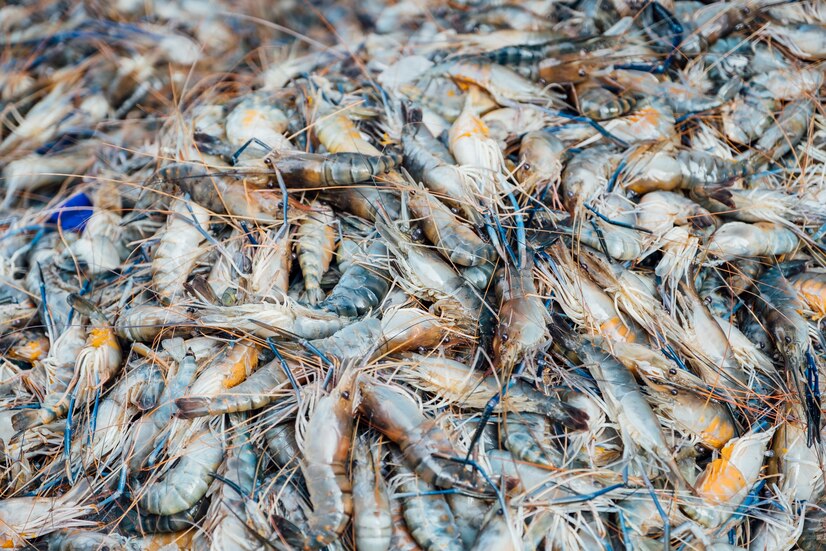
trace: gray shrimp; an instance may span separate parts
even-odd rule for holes
[[[440,495],[427,495],[433,487],[422,479],[418,478],[402,466],[398,466],[397,470],[401,479],[399,489],[410,495],[401,499],[404,518],[411,535],[424,551],[461,551],[463,548],[453,514],[445,498]]]
[[[225,171],[224,174],[240,174],[251,184],[261,187],[276,187],[279,173],[287,187],[306,189],[353,185],[373,179],[393,169],[399,163],[399,157],[387,155],[374,156],[355,153],[332,153],[324,155],[292,151],[282,151],[267,156],[256,165],[238,167],[233,171]]]
[[[352,489],[354,508],[353,519],[356,548],[368,551],[384,551],[389,548],[392,535],[392,518],[386,485],[382,476],[378,457],[370,440],[363,436],[357,439],[353,452],[352,465],[353,480]]]
[[[336,232],[333,227],[335,216],[330,208],[320,203],[314,203],[309,216],[300,222],[297,234],[296,251],[304,282],[303,300],[312,306],[324,301],[325,295],[320,286],[321,278],[329,267],[334,253]]]
[[[458,463],[445,460],[438,457],[457,457],[458,453],[446,434],[435,421],[424,416],[415,401],[400,390],[391,386],[362,378],[358,383],[361,400],[358,406],[358,410],[368,423],[398,445],[406,461],[427,483],[443,488],[466,486],[467,482],[460,481],[462,468]]]
[[[330,311],[342,316],[353,317],[364,315],[369,311],[378,307],[389,289],[390,274],[386,267],[387,247],[381,240],[376,239],[371,243],[364,256],[353,263],[342,275],[339,281],[324,301],[319,304],[319,308]]]
[[[307,530],[296,544],[306,550],[322,548],[339,539],[353,513],[352,483],[346,473],[345,464],[349,455],[354,422],[351,391],[349,387],[350,376],[346,376],[330,394],[321,398],[310,417],[307,429],[307,438],[304,443],[303,456],[300,465],[313,508],[313,514],[309,517]]]
[[[261,408],[271,403],[279,398],[278,388],[286,385],[289,381],[280,362],[276,359],[259,368],[241,383],[222,393],[212,396],[186,396],[175,399],[178,417],[188,419],[210,415],[219,415],[227,413],[244,412]]]
[[[151,514],[163,516],[173,515],[191,509],[205,495],[224,456],[223,443],[213,435],[211,430],[207,428],[193,435],[184,445],[180,451],[180,460],[161,479],[151,482],[142,490],[139,500],[140,506]]]
[[[472,229],[457,218],[448,207],[443,204],[435,197],[425,190],[411,190],[408,202],[409,209],[416,215],[423,230],[428,239],[444,257],[459,266],[477,266],[485,261],[491,254],[492,247],[484,242]]]

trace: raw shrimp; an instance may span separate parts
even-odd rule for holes
[[[362,436],[356,442],[353,452],[352,468],[353,474],[352,494],[354,506],[353,522],[356,534],[355,541],[358,548],[367,551],[386,551],[389,547],[392,536],[393,522],[386,486],[381,474],[377,454],[371,447],[371,442]]]
[[[353,501],[352,488],[345,466],[350,450],[350,444],[353,428],[353,406],[350,385],[351,375],[347,374],[333,391],[320,399],[311,415],[307,428],[307,438],[304,443],[301,467],[314,510],[308,521],[308,528],[300,545],[305,549],[320,549],[337,540],[344,530],[353,512]]]
[[[335,218],[331,209],[323,204],[316,203],[309,215],[300,223],[297,235],[296,250],[304,281],[304,289],[303,300],[313,306],[323,301],[325,295],[320,286],[320,280],[329,267],[335,250],[335,239],[336,235],[333,226]]]
[[[210,216],[206,210],[195,203],[178,200],[173,203],[162,235],[152,261],[152,286],[163,302],[170,303],[175,297],[183,292],[184,284],[198,259],[205,251],[200,246],[206,238],[204,234],[208,228]]]

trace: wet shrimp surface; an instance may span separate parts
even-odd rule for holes
[[[117,0],[20,0],[0,6],[0,547],[60,550],[592,550],[597,549],[774,550],[826,548],[822,396],[826,381],[826,113],[823,108],[826,10],[823,1],[429,0]]]

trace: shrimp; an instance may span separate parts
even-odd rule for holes
[[[668,445],[657,417],[645,398],[631,372],[617,360],[614,355],[601,351],[588,341],[576,342],[571,335],[564,333],[564,329],[554,329],[555,337],[559,334],[566,347],[575,351],[588,368],[595,380],[606,403],[609,416],[618,426],[623,440],[625,457],[630,457],[634,449],[642,449],[652,458],[663,462],[671,468],[668,475],[677,487],[690,487],[684,478]]]
[[[487,206],[497,204],[500,194],[510,193],[512,186],[504,179],[505,163],[502,152],[496,142],[490,138],[488,126],[479,118],[475,108],[478,94],[470,93],[461,114],[450,128],[449,137],[450,150],[465,173],[472,177],[474,184],[473,195]]]
[[[434,420],[428,419],[420,412],[419,407],[413,399],[396,387],[375,382],[366,378],[358,380],[360,399],[358,410],[368,423],[398,445],[406,461],[425,482],[443,488],[467,486],[467,482],[460,481],[463,468],[458,463],[449,461],[445,458],[459,457],[447,435]]]
[[[633,95],[623,96],[619,96],[608,90],[599,86],[592,86],[579,91],[578,96],[580,111],[586,116],[598,121],[603,121],[615,118],[624,115],[633,109],[637,104],[637,100]]]
[[[0,545],[5,548],[20,548],[29,546],[28,540],[43,536],[60,529],[77,528],[94,525],[96,523],[82,518],[94,512],[94,507],[87,503],[93,495],[93,491],[85,479],[81,479],[74,487],[59,497],[19,497],[5,498],[0,502]]]
[[[475,223],[479,222],[480,216],[475,207],[476,201],[472,192],[472,183],[465,173],[455,166],[455,160],[448,148],[433,136],[421,119],[421,112],[412,113],[408,110],[408,121],[403,128],[401,141],[404,155],[404,166],[416,182],[421,183],[447,205],[461,210],[466,218]]]
[[[246,419],[234,413],[229,419],[235,430],[232,439],[228,446],[221,469],[222,478],[230,482],[214,486],[203,532],[199,533],[194,542],[198,548],[209,547],[216,550],[231,548],[252,551],[260,549],[262,545],[260,539],[269,540],[271,536],[268,524],[257,504],[251,497],[256,488],[258,461],[258,457],[246,434],[243,424]],[[208,542],[202,541],[201,536],[209,536]]]
[[[5,304],[0,305],[0,335],[4,335],[11,332],[12,329],[24,325],[36,315],[38,310],[30,300],[24,302]]]
[[[763,134],[754,146],[754,155],[763,155],[772,160],[780,159],[800,142],[809,129],[814,111],[814,105],[812,101],[807,99],[788,103],[777,118],[776,124]]]
[[[122,352],[114,331],[106,318],[90,303],[78,295],[70,295],[69,300],[75,309],[89,317],[92,326],[85,340],[84,346],[77,355],[71,379],[64,388],[61,384],[44,398],[40,409],[21,411],[15,415],[12,422],[17,430],[23,430],[39,425],[45,424],[63,416],[68,409],[71,393],[79,404],[84,404],[90,401],[98,390],[105,386],[110,379],[116,376],[121,367]]]
[[[600,335],[613,341],[619,341],[643,343],[647,342],[647,336],[641,326],[632,320],[625,320],[618,312],[614,301],[605,291],[586,276],[573,261],[566,249],[554,246],[551,250],[550,262],[537,264],[543,279],[554,292],[554,298],[568,317],[572,319],[578,326],[583,326],[591,335]],[[639,296],[634,300],[640,300]]]
[[[319,141],[332,153],[354,153],[376,157],[382,154],[374,145],[362,137],[356,125],[347,115],[347,111],[342,109],[334,111],[332,107],[322,100],[318,102],[319,107],[314,124],[314,129]]]
[[[746,145],[762,136],[774,123],[773,114],[777,108],[778,102],[769,91],[759,84],[752,82],[742,95],[737,97],[730,103],[724,107],[722,112],[723,120],[723,130],[727,138],[737,143]]]
[[[129,472],[136,473],[153,451],[155,438],[165,429],[175,413],[176,407],[173,400],[182,394],[195,378],[198,366],[194,355],[185,349],[177,353],[176,361],[172,363],[172,371],[167,374],[167,383],[158,401],[158,407],[138,419],[131,432],[130,438],[124,450],[127,465]],[[176,344],[183,348],[183,340],[179,340]]]
[[[199,279],[197,284],[194,279],[190,284],[194,290],[201,291],[212,300],[228,306],[237,300],[239,292],[238,276],[245,272],[248,261],[243,252],[245,237],[241,232],[234,230],[228,237],[227,243],[214,262],[206,279],[206,285],[199,285],[203,280]]]
[[[376,355],[381,347],[376,345],[382,341],[382,321],[374,317],[368,317],[350,324],[326,338],[311,340],[310,344],[326,356],[336,358],[341,361],[362,359],[371,354]]]
[[[508,67],[484,60],[456,60],[433,68],[431,72],[444,74],[461,84],[470,84],[478,86],[487,92],[501,105],[509,105],[515,103],[530,103],[549,104],[558,99],[535,83],[530,81]]]
[[[798,297],[802,300],[806,307],[805,311],[809,317],[820,320],[826,317],[826,273],[822,272],[805,271],[789,278],[789,282],[797,292]]]
[[[130,421],[146,402],[154,402],[157,396],[152,397],[153,385],[161,374],[158,367],[149,363],[143,363],[131,371],[122,379],[115,386],[99,403],[95,420],[95,427],[88,446],[82,447],[73,447],[73,451],[79,448],[84,455],[84,466],[94,465],[99,469],[113,464],[126,438],[127,430],[130,426]]]
[[[461,221],[443,204],[426,190],[420,189],[410,193],[408,205],[412,213],[416,215],[426,237],[446,259],[459,266],[477,266],[483,263],[491,254],[491,247],[484,242],[473,230]]]
[[[69,396],[75,376],[75,369],[78,357],[86,344],[86,334],[81,325],[72,325],[67,328],[53,343],[46,358],[41,361],[45,377],[42,390],[45,395],[41,403],[41,408],[34,413],[28,412],[17,412],[12,415],[12,426],[15,422],[14,419],[20,414],[19,421],[21,427],[33,427],[47,424],[65,415],[69,404]]]
[[[495,549],[505,551],[519,551],[522,549],[521,540],[521,535],[515,530],[511,520],[507,517],[507,512],[502,510],[498,503],[493,505],[486,517],[483,525],[475,541],[470,549],[473,551],[481,551],[491,549]]]
[[[117,534],[109,534],[92,530],[78,529],[63,529],[51,534],[48,538],[49,545],[47,550],[52,551],[91,551],[103,549],[109,549],[114,550],[127,548],[128,539]]]
[[[636,215],[632,203],[618,194],[612,193],[602,198],[593,208],[606,217],[627,227],[609,223],[601,218],[595,222],[596,226],[582,224],[575,237],[582,242],[593,248],[603,248],[610,257],[619,260],[633,260],[639,258],[643,251],[643,242],[642,235],[636,228]]]
[[[550,340],[546,325],[550,315],[535,288],[532,272],[529,268],[518,269],[502,269],[497,278],[496,293],[500,301],[499,314],[499,321],[493,341],[494,364],[500,373],[508,374],[520,361],[530,361],[532,355]]]
[[[259,189],[220,172],[210,173],[201,165],[189,163],[173,163],[159,170],[156,176],[161,182],[172,182],[184,193],[188,193],[194,202],[217,214],[226,214],[267,223],[279,221],[283,216],[283,198],[278,190]]]
[[[300,463],[314,512],[308,520],[308,527],[301,542],[296,543],[305,549],[320,549],[336,541],[342,534],[353,513],[353,500],[351,483],[346,473],[345,463],[349,454],[353,427],[352,397],[350,387],[351,375],[345,375],[333,391],[320,399],[310,417],[306,431],[307,437],[303,445],[303,458]]]
[[[713,212],[744,222],[771,222],[788,226],[790,222],[799,223],[804,223],[809,220],[821,220],[824,216],[820,205],[808,200],[796,197],[782,191],[762,188],[744,189],[713,189],[696,190],[692,194],[693,198],[704,204]]]
[[[561,186],[563,202],[572,216],[580,216],[584,214],[582,206],[596,198],[606,189],[608,181],[620,161],[609,146],[598,146],[584,150],[574,155],[566,165],[561,177]]]
[[[735,161],[696,150],[672,152],[660,150],[643,152],[633,158],[626,169],[622,185],[626,189],[641,194],[656,190],[673,191],[677,189],[692,190],[700,188],[729,183],[736,179],[745,177],[753,171],[751,163],[745,160]]]
[[[792,406],[788,408],[790,415],[779,425],[772,440],[775,466],[781,477],[778,489],[782,495],[786,497],[792,502],[810,502],[818,499],[824,493],[824,480],[821,468],[818,449],[807,445],[807,431],[801,419],[805,417],[798,407]]]
[[[69,323],[71,307],[68,300],[71,289],[62,281],[59,268],[53,262],[54,251],[51,240],[44,238],[35,250],[30,254],[29,263],[30,267],[25,277],[25,288],[32,296],[39,297],[40,307],[43,311],[43,322],[52,326],[52,330],[57,333],[63,332]],[[15,314],[23,314],[30,308],[30,300],[17,300],[17,304],[3,305],[8,318],[16,319]],[[45,304],[41,302],[45,293]]]
[[[157,515],[138,511],[136,508],[129,510],[121,522],[122,529],[128,534],[145,536],[141,539],[149,539],[150,545],[157,545],[155,540],[159,534],[170,534],[171,538],[159,538],[162,545],[171,540],[173,544],[179,543],[184,546],[188,539],[179,537],[181,531],[189,530],[203,518],[207,511],[209,503],[207,499],[202,499],[191,507],[181,512],[169,515]]]
[[[699,228],[705,228],[711,226],[713,222],[711,215],[707,210],[680,194],[668,191],[652,191],[643,196],[638,205],[637,225],[650,230],[657,236],[663,236],[669,230],[676,225],[682,226],[689,225]]]
[[[822,71],[815,67],[809,68],[788,67],[784,64],[779,68],[761,72],[753,77],[750,84],[763,87],[775,100],[797,100],[815,95],[824,83],[824,76]],[[772,125],[763,135],[757,136],[760,140],[766,134],[766,141],[775,141],[783,130],[778,130],[779,119],[772,118]],[[797,111],[794,122],[799,125],[804,122],[802,118],[803,112],[798,111],[799,104],[793,102],[786,105],[787,114],[791,114]]]
[[[300,223],[297,235],[296,250],[304,281],[304,289],[303,300],[312,306],[324,301],[325,295],[320,286],[320,280],[329,267],[335,250],[335,232],[333,226],[335,218],[331,209],[322,203],[315,203],[309,216]]]
[[[809,445],[820,441],[820,422],[821,414],[817,367],[811,365],[807,358],[811,353],[811,345],[809,339],[808,323],[800,313],[803,308],[797,293],[784,271],[791,274],[801,271],[804,267],[802,262],[795,261],[770,268],[757,281],[759,299],[754,310],[755,315],[765,326],[783,360],[786,374],[797,393],[797,398],[802,401],[806,413],[808,441]]]
[[[401,499],[404,519],[412,537],[424,551],[459,551],[463,549],[453,514],[444,497],[440,495],[434,495],[430,492],[431,486],[424,480],[417,477],[401,465],[396,468],[399,474],[399,488],[409,496]]]
[[[286,298],[280,303],[250,303],[228,307],[218,306],[205,306],[201,308],[202,313],[197,319],[200,326],[228,330],[242,330],[264,338],[279,335],[278,331],[286,331],[302,338],[313,339],[327,337],[346,326],[348,321],[333,312],[305,307]]]
[[[679,313],[684,329],[688,336],[680,342],[682,351],[691,358],[700,376],[707,384],[729,396],[736,397],[749,392],[749,375],[744,371],[734,355],[730,342],[720,326],[714,319],[692,286],[682,283],[681,288],[684,292],[678,295]]]
[[[508,414],[503,420],[499,430],[503,433],[503,444],[511,452],[515,459],[528,463],[550,467],[562,467],[564,460],[562,454],[551,445],[547,444],[546,431],[546,418],[537,415],[525,414]]]
[[[371,186],[335,188],[333,192],[321,194],[321,198],[338,210],[348,212],[366,220],[374,221],[381,216],[391,219],[399,219],[402,208],[398,194],[395,190],[385,189],[370,185]]]
[[[451,331],[439,317],[418,308],[408,308],[392,307],[386,311],[381,322],[381,334],[374,354],[387,354],[425,347],[434,348],[441,345],[445,346],[449,340],[461,341],[461,336],[454,336],[451,340]]]
[[[792,252],[799,246],[799,239],[793,231],[782,225],[770,222],[759,222],[752,224],[741,222],[728,222],[717,229],[712,236],[708,244],[709,254],[714,255],[717,259],[725,261],[735,260],[742,257],[780,255]]]
[[[353,452],[352,467],[353,476],[352,493],[354,507],[353,522],[355,529],[355,543],[357,548],[367,551],[384,551],[389,548],[392,536],[393,524],[390,508],[390,503],[385,483],[381,475],[378,457],[366,438],[360,437],[356,442]]]
[[[246,95],[239,104],[227,114],[225,122],[226,135],[229,143],[235,146],[242,146],[254,138],[268,145],[274,151],[290,150],[294,148],[283,134],[287,129],[289,121],[285,113],[273,104],[262,93]]]
[[[392,527],[392,534],[390,548],[394,551],[421,551],[422,549],[412,535],[406,524],[401,499],[391,499],[390,504],[393,522]],[[411,518],[414,518],[411,514]]]
[[[120,338],[135,342],[150,342],[166,331],[191,322],[189,317],[183,312],[171,307],[164,307],[146,304],[131,307],[121,312],[115,324],[115,331]]]
[[[301,456],[301,452],[297,443],[294,423],[283,422],[268,429],[265,433],[265,438],[268,450],[272,459],[278,466],[282,468],[294,466]]]
[[[361,254],[344,272],[336,285],[324,301],[319,304],[320,308],[348,317],[360,316],[379,306],[389,289],[389,271],[386,267],[387,246],[380,240],[376,239],[372,241],[363,256]]]
[[[735,436],[735,426],[733,418],[724,405],[689,390],[679,389],[671,385],[659,385],[646,380],[647,386],[654,391],[648,394],[657,411],[672,421],[680,431],[697,439],[704,445],[713,449],[720,449]]]
[[[211,430],[207,428],[193,435],[181,448],[178,462],[166,472],[162,479],[152,481],[142,489],[139,499],[140,506],[150,514],[161,515],[173,515],[190,509],[205,495],[216,471],[223,460],[224,452],[222,442],[212,434]]]
[[[559,185],[563,168],[563,159],[565,152],[564,144],[552,134],[541,130],[528,133],[522,137],[519,152],[520,163],[517,172],[517,177],[526,193],[534,193],[534,191],[546,189],[550,186],[554,188]]]
[[[400,161],[399,157],[394,155],[368,155],[357,153],[340,153],[318,154],[293,151],[281,151],[268,154],[264,159],[253,164],[240,165],[234,169],[223,171],[222,174],[241,177],[246,182],[253,186],[261,188],[275,187],[278,183],[278,174],[288,188],[307,189],[349,186],[369,181],[393,169]]]
[[[720,457],[712,461],[705,469],[696,482],[697,497],[690,500],[679,507],[690,518],[708,528],[718,527],[737,509],[759,477],[763,464],[763,456],[776,429],[772,428],[766,431],[753,433],[737,438],[731,439],[722,450]]]
[[[761,28],[761,34],[769,37],[786,47],[792,54],[801,59],[813,61],[821,61],[826,58],[826,33],[821,25],[805,24],[783,26],[771,24]]]
[[[441,304],[452,303],[458,304],[464,314],[474,319],[478,316],[480,302],[477,294],[470,289],[455,270],[436,253],[416,244],[391,222],[377,221],[376,228],[385,240],[387,248],[392,252],[399,267],[395,270],[400,286],[415,296]]]
[[[222,393],[220,389],[216,395],[202,395],[192,394],[174,399],[178,417],[187,419],[209,415],[219,415],[227,413],[250,411],[261,408],[278,399],[280,394],[285,394],[288,380],[280,361],[276,359],[258,369],[242,382],[227,388]]]
[[[244,382],[251,373],[257,369],[260,349],[256,344],[250,344],[240,341],[228,347],[210,363],[208,367],[201,372],[189,388],[188,395],[193,396],[214,396],[224,390],[233,388]]]
[[[159,243],[152,260],[152,285],[162,302],[169,303],[183,292],[184,284],[195,264],[205,250],[199,246],[204,241],[210,218],[209,212],[195,203],[178,200],[173,203]]]
[[[287,295],[292,259],[289,228],[283,226],[278,232],[268,231],[259,233],[255,247],[249,279],[249,290],[252,297],[262,300],[270,299],[278,301]]]
[[[487,458],[490,465],[492,474],[499,476],[508,486],[512,494],[522,493],[522,496],[515,496],[514,500],[524,502],[524,498],[528,496],[539,501],[547,500],[551,502],[558,497],[563,499],[583,494],[589,494],[621,480],[621,476],[609,470],[597,470],[585,475],[571,476],[570,472],[563,470],[552,470],[518,460],[509,452],[497,449],[487,452]]]

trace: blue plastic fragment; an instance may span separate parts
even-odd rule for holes
[[[93,212],[91,199],[84,193],[79,193],[70,197],[54,210],[47,220],[48,223],[57,224],[62,230],[78,231],[82,230],[88,220],[92,215]]]

